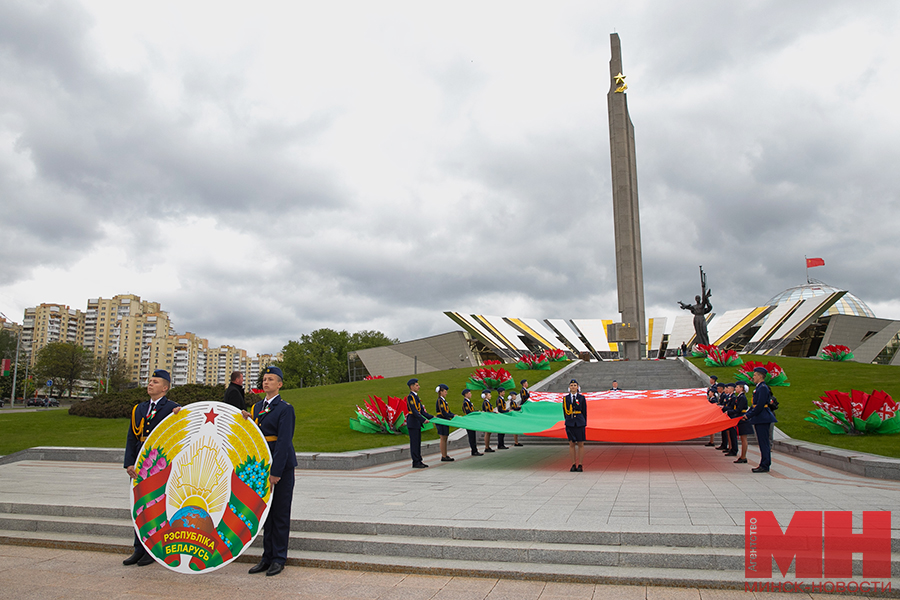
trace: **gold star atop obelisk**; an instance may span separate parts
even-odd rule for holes
[[[615,84],[620,85],[624,84],[624,81],[626,77],[621,72],[614,76]]]
[[[624,93],[628,87],[624,80],[625,80],[626,76],[619,72],[614,78],[615,85],[620,86],[614,91],[617,93]]]

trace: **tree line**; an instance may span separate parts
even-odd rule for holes
[[[284,374],[284,388],[310,387],[349,382],[348,353],[364,349],[397,344],[399,340],[390,338],[380,331],[365,330],[350,334],[345,330],[339,331],[323,328],[301,336],[299,340],[291,340],[282,348],[282,360],[273,364],[280,367]]]

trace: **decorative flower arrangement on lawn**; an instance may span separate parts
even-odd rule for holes
[[[842,345],[827,345],[822,350],[820,357],[822,360],[833,361],[848,361],[854,357],[849,347]]]
[[[491,369],[481,368],[476,370],[474,374],[467,380],[467,388],[474,389],[509,390],[515,388],[515,383],[510,373],[504,369]]]
[[[765,382],[770,386],[790,386],[786,375],[779,365],[773,362],[769,362],[765,364],[755,361],[747,361],[735,375],[736,379],[752,385],[752,374],[754,369],[761,366],[765,368],[768,372]]]
[[[900,433],[900,416],[896,415],[898,406],[888,394],[883,391],[873,391],[870,395],[854,389],[849,394],[837,391],[828,391],[817,401],[812,401],[818,408],[810,413],[813,417],[806,417],[805,420],[826,428],[833,434],[861,434],[866,433],[889,434]]]
[[[549,361],[554,362],[559,362],[567,360],[566,355],[564,351],[560,349],[546,349],[543,353]]]
[[[384,377],[381,375],[369,375],[364,377],[364,380],[368,381],[369,380],[383,379]]]
[[[530,354],[524,354],[516,364],[516,369],[527,370],[550,370],[550,366],[549,359],[543,354],[538,355]]]
[[[350,428],[364,433],[375,433],[404,434],[408,432],[405,423],[407,408],[405,399],[389,396],[387,404],[379,397],[375,396],[373,400],[371,395],[363,408],[357,406],[357,419],[350,418]]]
[[[742,360],[734,350],[723,351],[714,346],[709,352],[707,357],[704,362],[709,366],[737,366],[743,364]]]
[[[485,365],[498,365],[503,364],[501,360],[486,360],[482,363]]]
[[[708,356],[711,351],[719,349],[716,345],[712,345],[696,344],[692,350],[692,356],[696,358],[704,358]]]

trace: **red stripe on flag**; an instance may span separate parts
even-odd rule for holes
[[[825,266],[825,261],[821,258],[806,258],[807,268],[810,268],[820,266]]]
[[[223,515],[223,521],[227,527],[239,537],[245,546],[250,540],[252,535],[249,529],[243,521],[234,513],[228,508]]]
[[[246,506],[256,515],[257,519],[259,519],[266,507],[265,501],[245,483],[240,479],[235,471],[232,476],[232,493]]]

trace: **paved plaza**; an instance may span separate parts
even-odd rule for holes
[[[715,536],[743,536],[745,510],[772,510],[784,525],[796,510],[853,510],[855,524],[860,527],[862,510],[890,510],[900,503],[900,482],[864,478],[785,455],[775,454],[772,473],[750,473],[759,456],[751,446],[748,465],[736,465],[720,452],[697,443],[654,445],[591,444],[586,448],[585,473],[570,473],[567,446],[527,440],[525,446],[472,458],[467,451],[455,450],[456,463],[440,463],[432,456],[430,469],[412,470],[406,461],[350,471],[299,470],[292,515],[295,520],[423,525],[469,528],[558,531],[561,537],[580,531],[644,533],[648,536],[705,533]],[[404,572],[346,571],[290,566],[277,578],[247,576],[248,563],[234,563],[214,573],[195,577],[175,574],[157,566],[140,569],[121,567],[119,554],[11,546],[0,546],[0,587],[9,598],[113,598],[238,597],[242,591],[261,593],[267,598],[483,598],[524,600],[531,598],[753,598],[753,592],[636,585],[567,584],[551,581],[515,581],[515,577],[431,576],[426,562],[397,557],[394,566]],[[0,466],[0,503],[60,505],[122,510],[128,506],[128,481],[120,466],[112,464],[26,460]],[[49,575],[35,578],[33,573],[44,570]]]

